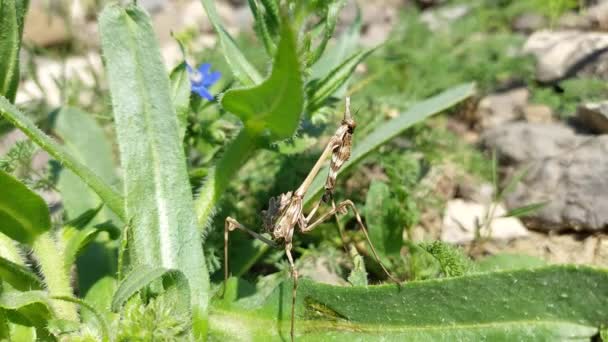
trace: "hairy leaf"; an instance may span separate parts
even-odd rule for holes
[[[530,341],[589,340],[608,319],[608,273],[604,270],[573,266],[552,266],[539,269],[477,274],[468,276],[407,283],[399,287],[391,285],[360,287],[341,287],[315,283],[305,279],[299,283],[296,310],[296,336],[299,341],[351,341],[363,338],[367,341],[432,341],[525,340]],[[289,336],[291,296],[291,282],[285,282],[261,305],[246,305],[245,298],[235,302],[215,302],[211,312],[211,336],[224,340],[278,341]]]
[[[236,44],[234,40],[222,25],[213,0],[200,0],[212,25],[217,33],[223,50],[223,54],[228,64],[236,78],[244,85],[248,86],[260,83],[263,80],[261,76],[254,66],[250,64]]]
[[[191,85],[185,62],[183,62],[173,69],[170,75],[171,93],[173,103],[177,116],[179,136],[179,142],[182,143],[183,141],[187,126],[187,120],[190,104]]]
[[[182,272],[175,270],[169,270],[159,267],[151,267],[146,265],[142,265],[134,269],[119,285],[113,297],[111,307],[113,312],[118,312],[118,311],[126,301],[138,292],[149,285],[156,280],[163,278],[168,278],[173,279],[173,283],[177,286],[179,291],[182,292],[183,296],[188,297],[189,293],[188,283]]]
[[[476,263],[476,270],[480,272],[486,272],[499,271],[534,268],[545,266],[548,264],[543,260],[533,256],[523,255],[502,253],[483,258]]]
[[[43,132],[30,120],[6,99],[0,95],[0,115],[2,115],[11,123],[22,131],[33,141],[52,156],[77,175],[92,189],[96,192],[108,207],[117,215],[124,220],[124,204],[122,196],[111,186],[92,170],[83,164],[76,158],[71,155],[61,146]]]
[[[0,95],[5,96],[9,101],[14,102],[19,81],[19,54],[25,14],[28,6],[29,0],[0,0]]]
[[[209,279],[202,249],[202,242],[197,227],[183,148],[180,143],[176,114],[172,101],[168,77],[163,65],[158,45],[148,15],[133,4],[124,8],[111,4],[102,13],[100,20],[102,47],[105,56],[115,120],[122,167],[124,171],[125,204],[126,214],[132,227],[129,240],[130,256],[135,265],[150,265],[182,271],[188,280],[192,294],[192,310],[195,321],[194,329],[197,336],[204,336],[206,327],[205,318],[208,302]]]
[[[91,115],[75,108],[65,107],[57,112],[53,130],[61,139],[66,150],[76,159],[90,168],[107,183],[113,186],[117,186],[121,183],[116,175],[111,144],[100,126]],[[99,207],[101,200],[78,176],[68,169],[63,169],[60,174],[57,186],[62,196],[62,202],[69,219],[75,219],[91,209]],[[112,220],[119,224],[118,219],[113,213],[106,208],[101,208],[90,223],[94,224]]]
[[[9,237],[19,242],[31,245],[38,236],[51,228],[50,214],[47,205],[42,198],[32,191],[25,185],[0,169],[0,231]]]
[[[452,88],[445,91],[440,94],[413,105],[409,110],[399,116],[380,125],[369,135],[361,138],[355,135],[353,144],[354,146],[350,159],[344,163],[338,174],[342,174],[354,165],[364,159],[367,155],[404,131],[409,127],[421,121],[450,107],[472,95],[474,91],[474,84],[464,84]],[[321,193],[328,173],[328,168],[323,168],[313,182],[304,200],[306,205],[310,204],[313,199]]]

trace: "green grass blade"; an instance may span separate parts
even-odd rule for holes
[[[187,278],[192,292],[192,309],[195,319],[195,329],[198,336],[205,335],[205,316],[208,304],[209,279],[202,248],[202,242],[197,227],[183,148],[180,143],[176,114],[171,98],[169,80],[162,61],[159,48],[148,15],[136,6],[121,7],[111,4],[100,15],[100,30],[114,112],[121,162],[124,172],[126,214],[132,227],[130,234],[129,247],[132,251],[134,265],[156,265],[163,268],[181,270]]]
[[[27,10],[29,0],[0,0],[0,95],[5,96],[9,101],[14,102],[19,81],[19,53],[25,13]]]
[[[81,178],[104,202],[114,213],[124,220],[124,202],[121,195],[92,170],[83,164],[76,158],[69,154],[65,149],[39,129],[39,128],[4,97],[0,96],[0,114],[16,127],[25,133],[28,137],[61,163]]]
[[[339,173],[340,174],[346,171],[351,167],[359,162],[370,153],[401,133],[409,127],[421,121],[454,105],[472,95],[474,91],[474,85],[469,83],[454,87],[431,98],[425,100],[414,105],[406,112],[397,117],[382,124],[366,137],[357,137],[355,132],[354,143],[354,148],[350,158],[342,167]],[[313,182],[304,200],[306,205],[310,204],[313,199],[320,194],[323,188],[328,169],[324,168],[318,175]]]
[[[9,237],[21,243],[31,245],[36,239],[40,235],[48,231],[51,227],[51,223],[49,209],[43,199],[25,185],[0,169],[0,231]]]
[[[325,105],[326,101],[349,80],[356,66],[375,50],[372,48],[355,53],[338,66],[331,71],[322,79],[308,84],[307,89],[308,95],[307,112],[309,116]]]
[[[235,77],[244,85],[248,86],[257,84],[262,81],[262,77],[252,64],[250,64],[236,44],[234,40],[222,25],[213,0],[200,0],[205,9],[206,13],[218,36],[222,47],[224,56]]]
[[[299,284],[296,308],[296,336],[299,341],[327,340],[336,341],[350,341],[364,336],[365,341],[457,341],[502,340],[550,341],[572,339],[589,340],[608,319],[608,272],[581,266],[551,266],[535,269],[487,273],[403,284],[400,288],[393,285],[358,287],[341,287],[322,284],[303,279]],[[250,297],[229,303],[219,301],[213,305],[211,312],[211,336],[226,340],[277,341],[289,335],[291,296],[291,281],[280,286],[261,304],[256,304]]]

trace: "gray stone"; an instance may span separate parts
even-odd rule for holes
[[[593,103],[589,103],[583,104],[578,107],[577,113],[577,117],[582,124],[591,131],[604,134],[608,133],[608,101],[602,101],[604,102]]]
[[[536,78],[542,82],[552,82],[575,75],[581,70],[591,64],[597,63],[599,58],[608,51],[608,33],[576,31],[577,30],[563,31],[556,31],[542,30],[531,35],[525,44],[523,51],[534,55],[537,59]]]
[[[451,23],[464,16],[470,11],[470,7],[466,5],[456,5],[454,6],[444,7],[440,7],[436,9],[426,11],[420,16],[420,20],[426,24],[431,31],[436,31],[446,29],[448,29]]]
[[[524,33],[528,34],[540,29],[547,25],[547,19],[543,15],[536,13],[524,13],[513,20],[512,25],[513,30]]]
[[[494,129],[485,136],[484,143],[491,148],[496,148],[500,155],[515,163],[518,168],[527,167],[526,174],[513,192],[507,195],[506,204],[511,209],[535,203],[547,203],[544,207],[529,215],[526,220],[528,226],[541,230],[558,230],[569,229],[594,231],[604,229],[608,224],[608,155],[608,136],[591,136],[577,135],[568,127],[557,124],[531,124],[522,122],[510,124]]]
[[[477,118],[478,122],[472,124],[484,130],[499,126],[519,118],[522,108],[527,104],[529,96],[529,91],[525,88],[517,88],[508,91],[489,95],[480,100],[478,105]]]
[[[485,132],[482,137],[482,144],[489,149],[496,149],[501,159],[509,163],[519,164],[525,162],[558,156],[566,150],[574,148],[581,140],[570,127],[558,123],[550,124],[535,124],[524,122],[514,122],[491,129]]]

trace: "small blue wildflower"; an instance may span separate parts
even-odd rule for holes
[[[204,63],[199,66],[195,71],[190,65],[186,65],[187,70],[191,83],[191,90],[196,93],[200,96],[210,101],[214,99],[214,96],[210,93],[208,88],[218,81],[221,76],[221,73],[217,71],[213,72],[210,71],[211,67],[210,63]]]

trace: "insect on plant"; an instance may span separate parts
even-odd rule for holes
[[[354,213],[358,224],[367,239],[374,257],[388,277],[399,285],[398,280],[393,277],[382,263],[370,239],[366,228],[357,209],[351,200],[345,200],[336,204],[333,198],[333,193],[338,171],[350,157],[352,144],[352,137],[356,124],[350,112],[350,98],[346,97],[344,118],[312,169],[299,187],[293,192],[288,192],[270,199],[268,209],[262,212],[264,230],[271,235],[271,240],[244,226],[230,216],[225,219],[224,242],[224,287],[229,276],[228,265],[228,244],[230,232],[238,228],[274,248],[284,247],[291,270],[293,281],[290,334],[292,342],[294,338],[295,307],[298,283],[298,274],[292,253],[294,233],[297,225],[301,233],[308,233],[333,216],[346,213],[349,207]],[[329,170],[325,185],[325,193],[316,203],[307,216],[303,212],[303,199],[314,179],[320,171],[325,161],[331,154],[331,158]],[[332,208],[326,213],[320,216],[316,215],[321,204],[331,202]]]

